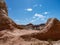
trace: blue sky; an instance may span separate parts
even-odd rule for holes
[[[45,23],[46,22],[48,18],[58,18],[60,21],[60,0],[6,0],[6,5],[7,3],[9,17],[13,19],[17,24],[26,24],[31,23],[36,24]]]

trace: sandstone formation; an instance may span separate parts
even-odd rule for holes
[[[59,40],[60,38],[59,34],[60,36],[60,21],[55,18],[50,18],[50,20],[49,18],[46,24],[46,25],[43,30],[42,29],[39,33],[29,34],[31,35],[26,35],[20,36],[24,38],[27,37],[32,37],[42,40],[50,40],[48,39],[55,40]]]
[[[4,0],[0,0],[0,30],[10,29],[19,28],[21,27],[17,27],[19,26],[13,21],[11,21],[13,20],[8,17],[8,12],[6,4]]]
[[[40,30],[43,30],[46,25],[44,24],[40,24],[39,26]]]
[[[3,13],[7,15],[8,15],[8,12],[7,7],[5,1],[6,0],[0,0],[0,13]],[[2,12],[1,11],[2,9]]]
[[[33,25],[35,24],[30,23],[26,25],[17,25],[23,29],[30,30],[42,30],[45,26],[45,24]]]
[[[33,24],[28,24],[28,25],[18,25],[11,19],[8,17],[8,10],[7,10],[7,7],[6,4],[4,0],[0,0],[0,45],[49,45],[49,42],[48,41],[40,41],[40,40],[49,40],[50,41],[50,40],[60,40],[60,21],[55,18],[50,18],[50,19],[49,18],[46,24],[34,25]],[[29,30],[29,29],[33,29],[33,30]],[[9,31],[9,30],[13,30],[13,31]],[[37,29],[40,29],[40,30],[37,30]],[[60,42],[60,41],[57,41]],[[26,29],[25,28],[26,28]],[[27,30],[26,30],[27,29]],[[36,30],[35,30],[36,29]],[[2,31],[1,31],[2,30]],[[51,42],[50,43],[51,43]]]

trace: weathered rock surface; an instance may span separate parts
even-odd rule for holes
[[[53,45],[51,44],[55,45],[55,43],[58,45],[59,44],[60,45],[60,41],[57,41],[57,43],[55,42],[51,43],[53,42],[50,40],[48,39],[57,40],[59,40],[60,39],[60,35],[59,37],[60,33],[60,21],[55,18],[50,18],[47,22],[46,24],[41,25],[43,27],[41,31],[33,30],[22,30],[20,29],[25,28],[21,26],[16,24],[14,21],[11,21],[13,20],[8,17],[8,12],[6,4],[4,0],[0,0],[0,30],[3,30],[1,31],[0,32],[0,45],[51,45],[49,44]],[[38,30],[37,26],[38,28],[39,26],[39,25],[35,26],[37,25],[34,26],[30,24],[31,25],[27,25],[33,29],[34,28],[36,27],[36,30],[37,28]],[[49,41],[39,41],[41,40],[49,40]],[[14,31],[9,31],[9,30],[13,30]],[[32,28],[32,27],[33,27],[33,28]]]
[[[25,35],[21,36],[25,38],[26,37],[32,37],[42,40],[49,40],[47,39],[55,40],[59,40],[60,38],[59,34],[60,36],[60,21],[55,18],[52,18],[48,20],[46,24],[46,25],[43,30],[42,30],[38,33],[36,33],[28,35]]]
[[[0,30],[10,29],[19,28],[21,27],[18,27],[16,23],[13,21],[11,21],[13,20],[8,17],[8,12],[6,4],[4,0],[0,0]]]
[[[6,0],[0,0],[0,13],[2,13],[8,15],[8,12],[7,7],[5,1]]]
[[[36,30],[36,32],[33,30],[34,31],[30,30],[18,30],[16,29],[13,31],[6,30],[0,31],[0,45],[48,45],[50,43],[46,41],[41,41],[35,38],[29,38],[31,37],[25,38],[19,37],[22,35],[34,33],[38,32]]]
[[[45,24],[33,25],[35,24],[30,23],[26,25],[17,25],[23,29],[30,30],[30,29],[33,30],[42,30],[45,26]]]

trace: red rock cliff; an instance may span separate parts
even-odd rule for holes
[[[11,21],[13,20],[8,17],[8,12],[6,4],[4,0],[0,0],[0,30],[11,29],[17,28],[18,27],[16,23],[13,21]]]

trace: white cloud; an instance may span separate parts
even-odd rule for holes
[[[47,16],[45,16],[41,14],[35,13],[35,15],[34,15],[32,20],[29,22],[34,22],[38,20],[44,21],[46,17]]]
[[[42,7],[42,4],[37,4],[33,5],[34,9],[36,7]]]
[[[46,17],[41,14],[37,14],[36,12],[35,17],[41,18],[41,19]]]
[[[21,20],[15,19],[15,21],[19,21]]]
[[[48,12],[44,12],[44,14],[48,14]]]
[[[36,21],[40,19],[39,18],[35,18],[37,19],[34,19],[30,21],[31,23]]]
[[[28,8],[24,10],[28,11],[32,11],[34,9],[30,8]]]

